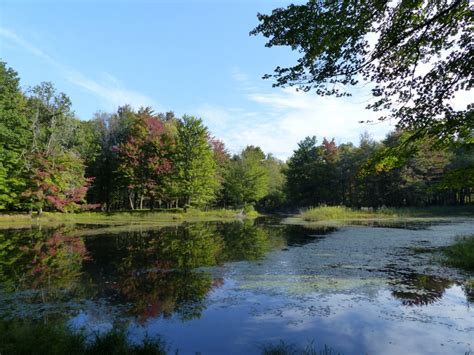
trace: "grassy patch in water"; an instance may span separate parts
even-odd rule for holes
[[[446,258],[446,263],[450,265],[468,270],[474,270],[474,233],[473,235],[461,237],[457,239],[456,243],[448,247],[444,251]]]
[[[240,218],[255,218],[260,215],[255,211],[245,213],[241,210],[221,209],[217,209],[205,211],[196,209],[191,209],[185,212],[181,209],[161,210],[140,210],[117,212],[90,212],[70,213],[46,212],[39,216],[35,214],[31,215],[18,213],[19,214],[0,214],[0,225],[16,225],[36,223],[64,222],[94,224],[110,224],[133,223],[163,223],[170,222],[177,223],[189,221],[209,221],[230,220]]]
[[[142,345],[133,345],[128,342],[124,331],[114,330],[105,334],[95,336],[95,339],[88,339],[83,333],[76,333],[63,326],[38,323],[31,323],[16,321],[0,323],[0,354],[4,355],[17,354],[66,354],[70,355],[81,354],[114,354],[118,355],[133,354],[166,354],[166,350],[162,341],[156,341],[146,340]]]
[[[311,208],[301,213],[300,217],[307,221],[319,221],[342,220],[374,219],[387,218],[430,218],[437,217],[460,216],[474,217],[474,206],[437,206],[422,208],[391,208],[369,209],[354,209],[342,206],[327,206],[325,207],[317,207]]]
[[[262,350],[262,355],[342,355],[338,352],[336,352],[329,347],[325,345],[323,349],[320,350],[316,349],[315,344],[311,343],[304,348],[300,348],[293,344],[286,343],[283,341],[281,341],[277,344],[269,344],[264,346]]]

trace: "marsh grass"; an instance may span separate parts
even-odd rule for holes
[[[446,258],[446,263],[452,266],[462,268],[468,270],[474,270],[474,233],[473,235],[460,237],[457,239],[456,243],[448,247],[444,250],[444,254]]]
[[[326,345],[320,350],[316,349],[316,346],[312,343],[308,344],[305,348],[300,348],[293,344],[286,343],[283,341],[281,341],[277,344],[269,344],[264,346],[262,350],[262,355],[342,355],[339,353],[334,351]]]
[[[151,355],[160,354],[166,354],[165,344],[160,340],[155,341],[147,340],[142,345],[134,345],[127,342],[125,331],[115,330],[102,335],[96,335],[94,339],[89,339],[82,333],[71,332],[67,327],[56,325],[37,323],[15,322],[0,323],[0,354],[5,355],[22,354],[50,354],[54,355],[64,354],[71,355],[82,354],[86,355],[112,354],[116,355],[135,354]]]
[[[437,206],[421,208],[395,208],[365,209],[353,209],[342,206],[327,206],[323,207],[317,207],[311,208],[301,213],[300,217],[307,221],[327,221],[350,220],[385,219],[410,218],[422,218],[445,217],[461,216],[470,217],[474,217],[474,206]]]
[[[231,220],[241,218],[255,218],[259,216],[258,212],[252,211],[244,214],[242,210],[220,209],[206,210],[190,209],[186,212],[181,209],[172,209],[170,210],[141,210],[117,212],[105,213],[107,212],[87,212],[71,213],[45,212],[41,215],[34,214],[16,213],[0,214],[0,225],[21,225],[35,223],[60,223],[67,222],[72,223],[95,224],[115,224],[146,223],[156,224],[163,223],[177,223],[199,221],[210,221]]]

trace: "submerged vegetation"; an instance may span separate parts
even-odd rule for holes
[[[445,249],[444,253],[446,257],[446,263],[450,265],[468,270],[474,271],[474,235],[459,237],[456,243],[450,246]]]

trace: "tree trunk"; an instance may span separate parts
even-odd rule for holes
[[[133,211],[134,209],[133,197],[132,194],[129,194],[129,199],[130,207]]]

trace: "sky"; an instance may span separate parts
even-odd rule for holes
[[[113,112],[120,105],[129,104],[136,108],[149,105],[157,112],[173,111],[179,116],[186,114],[201,117],[213,135],[223,140],[232,153],[236,153],[248,145],[258,145],[267,153],[271,153],[283,160],[289,157],[303,138],[314,134],[320,143],[324,137],[333,138],[339,143],[351,141],[357,144],[360,134],[366,131],[376,139],[382,139],[393,126],[388,122],[373,124],[359,124],[363,120],[376,120],[377,115],[365,109],[370,97],[368,87],[358,88],[350,98],[319,97],[312,93],[297,92],[292,88],[273,88],[271,80],[260,79],[264,74],[271,73],[276,66],[288,66],[295,63],[299,54],[286,47],[267,48],[263,36],[249,36],[249,32],[258,24],[257,13],[270,13],[272,9],[288,5],[291,1],[269,0],[167,0],[163,1],[61,0],[0,0],[0,59],[18,72],[24,90],[45,80],[53,82],[58,91],[65,92],[71,99],[76,116],[84,120],[91,119],[98,111]]]

